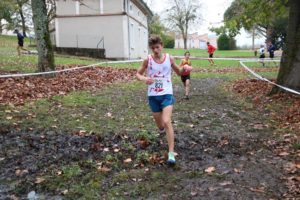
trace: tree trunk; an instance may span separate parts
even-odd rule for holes
[[[18,7],[18,11],[21,18],[22,26],[23,36],[26,37],[26,28],[25,17],[23,11],[23,5],[27,2],[25,1],[17,0]]]
[[[286,44],[284,48],[283,53],[281,60],[280,67],[277,79],[277,83],[292,89],[300,91],[300,0],[290,0],[289,3],[290,8],[288,28]],[[274,87],[271,94],[277,93],[281,91],[278,87]]]
[[[23,36],[26,37],[27,37],[26,34],[26,28],[25,19],[22,9],[19,10],[19,11],[21,18],[22,26]]]
[[[3,28],[2,27],[2,22],[1,24],[2,19],[0,17],[0,35],[2,35]]]
[[[183,39],[184,45],[184,49],[187,49],[187,37],[184,31],[185,30],[181,30],[181,32]]]
[[[53,48],[51,43],[49,30],[48,25],[47,13],[45,0],[32,0],[32,6],[33,20],[36,38],[37,42],[38,60],[38,71],[42,72],[47,71],[55,70]]]
[[[255,33],[256,35],[255,30],[255,26],[253,26],[252,35],[252,49],[254,52],[255,48]]]
[[[184,34],[183,38],[184,42],[184,49],[187,49],[187,38]]]
[[[274,39],[274,34],[273,36],[274,32],[274,28],[272,26],[268,26],[266,30],[266,37],[267,35],[266,40],[267,42],[271,42],[274,43],[275,42]]]

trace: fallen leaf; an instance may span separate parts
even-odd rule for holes
[[[23,170],[17,169],[15,172],[16,176],[22,176],[28,173],[28,170],[27,169]]]
[[[237,173],[241,173],[244,172],[240,169],[234,168],[234,172]]]
[[[109,150],[109,148],[104,148],[103,151],[108,152]]]
[[[105,166],[100,166],[96,169],[100,172],[104,172],[105,173],[111,171],[111,169]]]
[[[66,190],[63,190],[62,193],[64,195],[66,195],[68,192],[67,188]]]
[[[287,152],[286,152],[281,152],[277,155],[282,156],[287,156],[291,154]]]
[[[39,184],[45,181],[45,179],[40,177],[37,177],[35,183],[38,184]]]
[[[254,188],[251,187],[250,190],[254,192],[263,193],[265,192],[265,188],[264,187]]]
[[[209,167],[206,169],[205,170],[206,173],[211,173],[215,171],[216,170],[215,167]]]
[[[132,162],[132,159],[130,158],[128,158],[123,161],[125,164],[131,163],[129,162]]]
[[[19,198],[18,197],[14,195],[10,195],[9,198],[12,200],[19,200]]]
[[[120,149],[116,148],[114,150],[115,154],[116,153],[120,151]]]
[[[233,183],[230,181],[226,181],[219,184],[222,186],[232,185],[231,184]]]
[[[141,140],[138,140],[138,142],[141,148],[143,149],[147,148],[150,144],[147,140],[143,139],[139,139]]]
[[[196,191],[192,191],[191,194],[191,196],[196,196],[198,193]]]
[[[56,173],[59,177],[62,173],[62,171],[57,171]]]

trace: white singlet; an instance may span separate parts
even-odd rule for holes
[[[171,66],[171,62],[169,54],[164,54],[164,58],[163,62],[159,63],[156,62],[150,54],[148,58],[147,76],[153,79],[154,83],[150,85],[148,85],[148,96],[159,96],[169,94],[173,95],[173,90],[171,76],[172,70]]]

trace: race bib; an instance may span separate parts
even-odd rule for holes
[[[155,89],[162,89],[164,85],[164,83],[163,79],[154,79],[154,85]]]

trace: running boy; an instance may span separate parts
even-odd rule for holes
[[[264,45],[261,45],[261,48],[259,49],[260,57],[259,56],[260,60],[261,64],[262,62],[263,68],[265,65],[264,61],[265,55],[265,49]]]
[[[24,45],[24,36],[16,29],[13,33],[17,34],[18,42],[17,52],[19,57],[21,55],[21,51],[19,50],[23,50],[28,52],[29,53],[31,52],[23,47]]]
[[[184,85],[185,89],[185,99],[189,99],[190,82],[190,71],[186,70],[184,70],[181,76],[181,79]],[[182,67],[186,65],[191,66],[191,62],[189,58],[190,58],[190,52],[188,51],[186,51],[184,55],[185,57],[181,62],[180,67]]]
[[[213,58],[214,53],[216,49],[215,47],[208,42],[207,43],[207,49],[209,56],[208,62],[209,61],[211,65],[215,65],[214,61],[212,61],[214,60],[210,58]]]
[[[149,47],[151,48],[153,55],[149,55],[147,59],[145,59],[141,67],[137,71],[136,75],[138,80],[142,81],[148,85],[148,99],[151,110],[157,126],[161,132],[166,132],[167,139],[168,145],[169,150],[167,164],[173,165],[176,163],[174,153],[174,132],[171,120],[173,105],[175,102],[173,95],[173,89],[172,85],[171,76],[172,69],[177,73],[175,74],[181,75],[184,69],[191,70],[191,67],[178,67],[175,63],[173,57],[167,54],[162,54],[163,44],[162,39],[158,36],[151,36],[149,40]],[[144,74],[146,71],[146,77]]]

